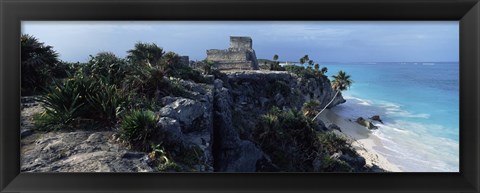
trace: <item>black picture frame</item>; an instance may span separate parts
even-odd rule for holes
[[[117,0],[113,1],[105,0],[0,0],[0,17],[1,25],[0,48],[1,52],[0,79],[0,192],[7,192],[480,192],[479,173],[480,153],[479,142],[479,112],[480,86],[479,82],[480,50],[480,5],[479,0],[315,0],[157,0]],[[20,149],[19,145],[20,113],[20,24],[22,20],[177,20],[388,20],[460,20],[460,173],[454,173],[281,173],[96,173],[20,173]]]

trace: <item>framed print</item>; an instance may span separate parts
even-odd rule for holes
[[[479,24],[480,8],[478,1],[425,1],[409,0],[405,1],[299,1],[139,1],[2,1],[1,64],[1,192],[93,191],[160,192],[232,191],[245,192],[274,191],[283,192],[347,192],[370,191],[403,192],[437,191],[448,192],[479,192],[478,127]]]

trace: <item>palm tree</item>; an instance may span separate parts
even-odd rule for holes
[[[276,53],[273,57],[273,60],[276,61],[277,61],[279,57]]]
[[[162,57],[165,53],[162,48],[158,47],[155,43],[150,43],[152,44],[139,42],[135,44],[134,49],[130,50],[127,51],[128,55],[127,57],[132,63],[136,63],[145,64],[151,67],[153,66],[151,65],[158,65]]]
[[[333,75],[334,80],[332,80],[332,88],[337,91],[336,92],[334,96],[328,104],[312,119],[313,121],[330,105],[335,99],[340,92],[341,91],[347,90],[351,85],[353,82],[353,80],[351,80],[351,76],[346,74],[344,71],[340,70],[337,75]]]
[[[304,58],[304,61],[309,61],[310,60],[308,55],[306,55],[302,58]]]
[[[326,67],[322,67],[321,72],[324,76],[328,71],[328,68]]]
[[[312,60],[308,60],[308,62],[309,66],[313,66],[314,65],[314,61]]]
[[[319,69],[319,64],[317,62],[314,66],[314,68],[317,72]]]
[[[303,57],[299,59],[300,64],[302,64],[302,66],[305,62],[305,61],[304,57]]]
[[[39,42],[37,38],[27,34],[22,34],[20,40],[21,38],[21,85],[22,95],[35,94],[37,90],[39,90],[48,84],[53,79],[52,75],[59,62],[58,57],[58,53],[54,51],[52,46],[44,45],[44,42]]]

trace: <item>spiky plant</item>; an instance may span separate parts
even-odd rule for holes
[[[126,114],[123,118],[120,125],[120,137],[125,141],[129,143],[134,149],[147,150],[149,146],[148,142],[150,137],[152,137],[155,131],[159,118],[153,111],[145,110],[147,111],[135,110]]]

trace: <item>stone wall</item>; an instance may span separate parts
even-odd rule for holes
[[[255,52],[252,48],[252,41],[250,37],[230,37],[230,47],[224,50],[214,49],[207,50],[207,60],[212,61],[218,63],[217,68],[221,70],[234,69],[240,69],[244,70],[249,69],[255,70],[259,69],[257,60]]]
[[[246,61],[250,60],[246,51],[233,51],[229,49],[225,50],[211,49],[212,50],[207,50],[207,60],[216,61],[227,62],[242,61]]]
[[[231,36],[230,39],[230,49],[240,49],[244,50],[249,49],[253,49],[252,46],[252,39],[249,37],[237,37]]]

